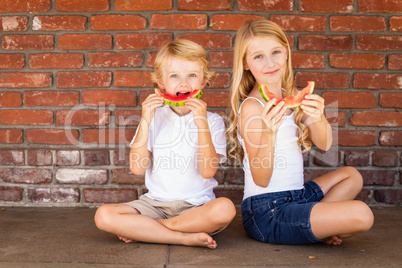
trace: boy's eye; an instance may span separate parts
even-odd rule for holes
[[[196,74],[189,74],[189,77],[197,77]]]
[[[172,78],[177,78],[179,76],[177,74],[173,74],[169,76]]]

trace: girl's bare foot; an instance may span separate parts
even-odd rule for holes
[[[118,238],[126,243],[128,243],[137,242],[137,241],[127,238],[123,237],[118,235]]]
[[[327,238],[322,241],[323,243],[336,246],[341,244],[342,243],[342,239],[335,235],[336,236],[332,236]]]
[[[184,235],[184,239],[183,244],[189,246],[196,246],[207,247],[213,249],[217,248],[217,244],[215,240],[213,240],[211,236],[210,236],[206,233],[183,233]]]

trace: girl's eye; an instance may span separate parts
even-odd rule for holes
[[[179,76],[177,74],[173,74],[169,77],[173,78],[177,78]]]
[[[279,54],[283,52],[279,50],[275,50],[274,52],[273,50],[273,54]]]
[[[189,77],[196,77],[196,74],[190,74]]]
[[[253,58],[255,59],[259,59],[263,57],[263,56],[259,54],[260,55],[257,55]]]

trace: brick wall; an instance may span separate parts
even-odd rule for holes
[[[246,20],[265,17],[279,23],[287,33],[292,46],[297,85],[304,88],[308,79],[316,81],[317,92],[325,98],[327,106],[326,112],[334,130],[334,146],[326,153],[313,150],[304,156],[306,180],[345,165],[355,166],[363,173],[365,186],[358,198],[372,205],[402,204],[401,148],[402,144],[402,72],[402,4],[400,0],[347,0],[331,1],[311,0],[257,1],[241,0],[137,0],[1,0],[0,5],[0,206],[96,206],[102,203],[129,201],[136,198],[145,191],[143,176],[134,176],[128,169],[128,143],[134,135],[139,119],[142,101],[153,89],[149,78],[156,52],[164,42],[177,38],[184,38],[199,42],[207,51],[218,77],[206,91],[203,99],[207,102],[210,110],[225,116],[228,105],[234,35],[240,24]],[[219,196],[228,196],[238,204],[242,198],[243,176],[241,170],[226,163],[219,170],[216,177],[220,184],[215,193]]]

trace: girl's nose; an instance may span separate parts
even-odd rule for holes
[[[273,64],[273,60],[269,57],[264,58],[267,60],[265,60],[265,64],[267,67],[271,67],[275,64]]]

